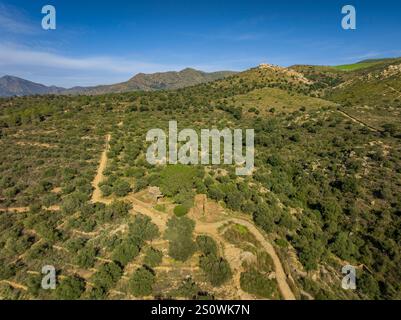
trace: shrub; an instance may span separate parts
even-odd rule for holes
[[[88,247],[80,250],[76,256],[75,261],[77,265],[84,268],[89,268],[94,266],[96,254],[97,253],[95,248],[91,246]]]
[[[125,239],[122,243],[115,248],[112,254],[112,259],[117,262],[124,266],[133,259],[139,254],[140,247],[138,243],[133,239]]]
[[[149,247],[146,251],[144,259],[144,263],[148,266],[151,267],[155,267],[161,263],[162,262],[163,254],[160,250],[155,249],[151,247]]]
[[[71,238],[73,239],[69,239],[66,243],[66,247],[69,251],[73,253],[77,253],[80,250],[85,247],[86,241],[87,243],[86,239],[80,238]]]
[[[240,285],[243,290],[249,293],[257,295],[264,298],[272,298],[276,290],[276,284],[274,280],[270,280],[260,273],[254,270],[241,273],[240,280]]]
[[[218,201],[222,200],[224,197],[224,192],[216,185],[211,185],[208,190],[208,195],[210,198],[215,200]]]
[[[243,198],[242,193],[238,191],[234,191],[227,194],[227,200],[226,198],[227,207],[233,210],[237,211],[240,209]]]
[[[190,278],[186,278],[178,288],[172,291],[172,295],[179,297],[183,297],[189,299],[195,299],[197,295],[201,290],[199,286]]]
[[[120,201],[114,201],[114,202],[107,206],[103,212],[102,207],[99,207],[99,211],[96,213],[100,215],[101,220],[104,222],[110,222],[117,219],[125,217],[128,214],[129,210],[133,207],[128,202]]]
[[[113,262],[102,265],[98,270],[92,277],[92,281],[94,284],[96,289],[100,290],[103,292],[107,292],[117,281],[121,276],[122,274],[122,269],[120,266]]]
[[[122,197],[126,196],[131,190],[130,184],[126,181],[122,180],[119,180],[113,184],[113,191],[117,196]]]
[[[186,206],[182,205],[176,205],[174,209],[174,213],[177,217],[181,217],[187,214],[189,210]]]
[[[205,235],[201,235],[196,238],[196,243],[198,247],[198,248],[204,255],[213,254],[217,255],[217,247],[216,243],[213,238],[210,237]]]
[[[153,207],[158,211],[162,212],[166,212],[166,208],[167,209],[165,204],[158,204]]]
[[[42,281],[42,277],[39,275],[30,275],[27,281],[28,292],[33,295],[37,297],[39,293],[42,288],[41,285]]]
[[[221,257],[217,257],[217,256],[213,254],[205,255],[200,257],[199,263],[200,267],[205,273],[210,283],[214,286],[219,286],[228,280],[231,276],[231,271],[230,267],[228,263],[225,259]]]
[[[56,194],[52,193],[45,195],[42,200],[43,204],[45,207],[49,207],[56,204],[58,202],[58,198]]]
[[[111,195],[113,191],[112,187],[108,185],[102,185],[100,188],[100,189],[102,193],[102,195],[106,197]]]
[[[66,279],[61,281],[59,285],[56,290],[56,295],[59,299],[68,300],[72,300],[80,298],[81,294],[85,291],[85,281],[82,279],[78,277],[74,276],[75,277],[69,277]]]
[[[151,218],[141,214],[137,214],[135,217],[134,222],[129,224],[129,233],[130,237],[138,239],[140,244],[144,241],[150,241],[159,236],[159,230],[157,226],[151,221]]]
[[[141,267],[136,270],[132,276],[129,282],[129,287],[133,295],[138,297],[151,295],[153,290],[152,288],[155,281],[155,275],[153,271],[148,268],[144,267]]]
[[[83,194],[78,192],[74,192],[64,198],[61,206],[62,210],[67,214],[70,214],[74,213],[79,210],[83,203],[87,202],[87,196]]]
[[[179,239],[172,241],[169,242],[169,249],[168,253],[173,259],[178,260],[183,262],[189,259],[193,254],[196,248],[196,246],[194,242],[191,238],[187,238],[184,236],[180,237],[179,238]]]
[[[374,277],[369,274],[365,272],[358,278],[358,286],[362,292],[372,299],[379,299],[380,297],[380,288],[378,283]]]

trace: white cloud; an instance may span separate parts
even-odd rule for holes
[[[11,43],[0,43],[0,70],[2,74],[9,74],[21,77],[29,77],[29,80],[40,82],[49,85],[70,86],[108,84],[127,80],[135,74],[141,72],[150,73],[184,69],[185,65],[174,65],[148,62],[135,59],[110,56],[97,56],[73,57],[53,52],[42,51],[38,49],[34,50]]]
[[[158,64],[113,57],[102,56],[84,57],[69,57],[54,53],[32,50],[15,46],[6,45],[0,44],[0,65],[37,66],[61,69],[88,70],[101,70],[116,73],[124,73],[142,70],[153,71],[167,68],[166,66]]]
[[[9,32],[19,34],[26,34],[28,35],[36,33],[39,29],[33,25],[33,24],[23,13],[12,6],[0,3],[0,29],[4,32]]]

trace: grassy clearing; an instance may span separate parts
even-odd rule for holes
[[[351,64],[344,65],[334,66],[335,69],[343,71],[354,71],[363,69],[368,68],[380,63],[380,62],[375,61],[377,62],[367,62]]]
[[[256,109],[263,115],[279,112],[283,112],[288,113],[300,110],[301,108],[307,110],[318,109],[324,107],[334,107],[333,103],[322,99],[306,96],[302,94],[294,93],[275,88],[264,88],[254,90],[246,94],[233,97],[233,102],[236,107],[241,107],[246,112],[250,113],[254,112],[252,108]]]

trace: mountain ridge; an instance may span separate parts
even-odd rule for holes
[[[152,74],[139,73],[135,75],[128,80],[124,82],[109,85],[87,86],[78,86],[70,88],[65,88],[54,86],[48,86],[21,78],[16,76],[6,75],[0,78],[0,96],[7,97],[14,96],[18,96],[52,94],[94,94],[117,93],[132,91],[144,91],[165,90],[176,89],[221,79],[237,73],[233,71],[226,71],[206,72],[190,68],[186,68],[180,71],[174,71],[151,73]]]
[[[336,66],[294,65],[286,68],[267,64],[262,64],[257,67],[240,72],[229,71],[205,72],[190,68],[186,68],[180,71],[155,72],[150,74],[138,73],[126,81],[108,85],[86,86],[76,86],[68,89],[55,86],[48,86],[13,76],[3,76],[0,80],[0,96],[6,97],[15,96],[35,95],[39,94],[92,95],[138,91],[173,90],[225,79],[236,74],[242,75],[251,85],[266,86],[275,86],[284,79],[288,79],[286,83],[281,83],[281,86],[290,86],[294,89],[294,83],[298,86],[295,90],[310,90],[306,87],[311,87],[317,94],[321,94],[323,89],[332,88],[344,84],[359,77],[364,77],[384,72],[388,75],[399,72],[399,66],[401,58],[389,58],[360,61],[350,65]]]

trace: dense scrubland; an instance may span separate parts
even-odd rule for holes
[[[264,66],[209,83],[172,91],[138,92],[92,96],[38,96],[0,99],[0,210],[0,296],[7,299],[99,299],[166,298],[209,299],[248,297],[274,299],[283,298],[275,280],[274,264],[252,232],[241,224],[226,223],[215,236],[197,233],[196,225],[205,222],[191,213],[196,204],[196,195],[205,194],[221,217],[240,217],[254,223],[274,246],[287,275],[287,281],[297,299],[401,299],[400,245],[401,225],[400,74],[388,72],[399,60],[371,64],[345,71],[327,67],[299,66],[289,69]],[[146,132],[152,128],[167,129],[169,120],[177,120],[179,128],[255,128],[255,170],[252,176],[236,177],[234,166],[152,166],[146,162]],[[341,288],[341,268],[347,264],[357,266],[357,290],[347,292]],[[42,265],[55,265],[58,282],[56,290],[44,290],[40,287]],[[147,202],[154,218],[140,212],[138,201],[145,202],[148,187],[158,187],[164,196],[160,203]],[[108,144],[107,163],[103,179],[97,187],[92,185],[99,163],[99,157]],[[245,257],[234,267],[229,249]],[[94,186],[101,189],[102,201],[92,201]],[[243,295],[230,292],[237,282]]]

